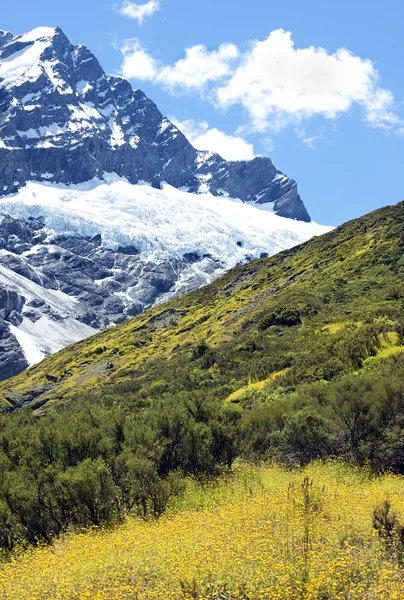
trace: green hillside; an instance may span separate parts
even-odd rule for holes
[[[116,384],[151,396],[191,389],[215,390],[215,395],[223,400],[239,390],[260,389],[264,386],[290,388],[303,381],[326,380],[361,367],[368,356],[384,357],[400,352],[404,288],[404,203],[377,211],[339,227],[332,232],[268,259],[261,260],[236,268],[212,284],[152,309],[134,319],[67,348],[20,375],[0,384],[0,398],[5,408],[28,405],[35,409],[47,403],[69,399],[80,393]],[[286,320],[274,314],[286,310]]]
[[[157,306],[136,318],[69,347],[18,376],[0,384],[0,395],[4,409],[0,419],[0,546],[8,550],[16,544],[48,541],[66,529],[120,520],[128,514],[159,516],[174,497],[181,495],[189,475],[201,482],[231,470],[234,460],[276,460],[292,466],[331,456],[370,466],[374,470],[404,471],[404,203],[373,212],[280,255],[236,268],[212,284],[163,305]]]

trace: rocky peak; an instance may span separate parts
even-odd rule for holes
[[[7,32],[0,33],[0,194],[14,193],[31,180],[69,184],[85,182],[110,172],[126,178],[131,183],[146,181],[159,188],[163,182],[178,188],[185,188],[192,192],[209,191],[213,194],[238,198],[245,202],[269,204],[278,215],[309,222],[310,218],[298,193],[296,183],[277,170],[269,158],[257,158],[251,161],[227,162],[217,154],[197,151],[171,122],[161,114],[156,105],[140,90],[133,90],[128,81],[116,75],[106,75],[95,56],[83,45],[73,46],[60,28],[40,27],[28,33],[16,36]]]
[[[0,47],[7,43],[9,43],[13,37],[14,37],[12,33],[2,30],[0,30]]]

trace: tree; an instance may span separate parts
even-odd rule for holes
[[[59,475],[59,484],[64,487],[72,508],[73,518],[77,523],[98,525],[111,519],[116,514],[117,510],[119,495],[119,488],[114,484],[110,469],[102,458],[93,459],[87,458],[76,466],[68,469]]]

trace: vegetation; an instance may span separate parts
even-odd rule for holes
[[[232,410],[220,409],[199,397],[192,401],[181,397],[170,402],[157,401],[148,407],[123,402],[118,406],[113,402],[105,404],[86,402],[61,407],[59,411],[51,411],[39,419],[24,412],[3,416],[0,425],[0,546],[7,549],[26,543],[49,542],[54,536],[71,527],[99,525],[111,521],[119,521],[130,512],[144,517],[157,516],[163,513],[170,498],[180,495],[183,489],[185,475],[191,474],[201,478],[212,476],[231,466],[237,451],[236,444],[235,421]]]
[[[129,513],[145,517],[162,515],[171,498],[182,495],[185,476],[192,475],[202,481],[230,470],[236,457],[254,461],[275,459],[289,465],[306,464],[313,459],[338,456],[380,471],[391,469],[404,474],[404,354],[373,362],[359,373],[327,382],[323,380],[297,386],[295,391],[286,393],[275,386],[282,374],[261,388],[247,386],[241,396],[226,403],[211,399],[206,390],[180,391],[174,396],[162,391],[160,382],[156,382],[152,397],[129,389],[121,396],[113,389],[103,396],[76,400],[48,411],[39,418],[24,410],[0,417],[0,546],[9,549],[19,544],[47,542],[69,528],[121,521]]]
[[[4,411],[0,418],[0,544],[7,556],[17,548],[48,543],[65,532],[114,522],[118,533],[91,533],[88,540],[118,544],[118,535],[139,536],[139,569],[129,577],[141,587],[113,596],[113,568],[127,582],[129,576],[114,552],[100,551],[106,561],[105,572],[86,557],[106,586],[90,581],[82,563],[83,579],[74,571],[78,587],[59,594],[51,577],[49,587],[32,587],[31,598],[82,598],[86,588],[94,598],[234,598],[238,600],[288,597],[325,599],[402,597],[401,583],[404,539],[400,500],[374,492],[379,484],[387,492],[392,481],[401,489],[400,476],[371,479],[341,465],[307,466],[304,473],[273,468],[268,471],[250,467],[250,474],[278,482],[268,484],[274,495],[259,492],[254,482],[250,500],[222,505],[223,529],[214,530],[223,546],[233,523],[251,526],[252,535],[242,548],[246,559],[240,564],[232,551],[222,559],[202,544],[207,556],[189,560],[199,521],[199,513],[187,516],[192,494],[216,489],[211,482],[216,477],[232,486],[234,463],[272,461],[291,467],[333,457],[379,472],[404,472],[404,209],[404,203],[374,212],[287,252],[237,268],[210,285],[161,306],[66,349],[16,377],[0,384],[0,398]],[[351,511],[337,512],[345,501],[337,492],[337,479],[347,495],[359,487],[366,498],[366,512],[356,522]],[[285,511],[299,506],[297,532],[303,564],[294,552]],[[151,532],[168,536],[157,564],[150,557]],[[177,543],[187,552],[187,571],[169,557]],[[253,570],[254,542],[266,555],[261,575]],[[28,555],[33,561],[53,557],[54,550],[42,548]],[[14,597],[6,577],[3,598],[23,597],[29,588],[17,588]],[[196,520],[189,544],[174,533],[188,532],[187,518]],[[319,553],[330,549],[330,562],[311,553],[314,532]],[[395,596],[383,596],[384,574],[391,578]],[[81,536],[57,542],[56,548],[74,547]],[[337,535],[353,526],[354,535],[346,545]],[[125,544],[124,566],[129,564],[135,551]],[[244,516],[254,513],[262,538]],[[11,563],[10,569],[27,568],[24,558]],[[215,524],[216,513],[208,506],[206,516]],[[169,584],[162,565],[176,575]],[[290,596],[279,596],[282,581]],[[228,509],[242,511],[225,520]],[[336,532],[328,537],[327,518]],[[221,573],[233,573],[232,586]],[[330,573],[336,586],[324,583]],[[361,578],[355,564],[369,574]],[[183,507],[186,512],[173,514],[174,507]],[[344,564],[341,549],[352,561]],[[351,492],[346,487],[353,476]]]
[[[340,462],[314,463],[303,469],[288,470],[278,467],[255,467],[238,465],[233,472],[209,484],[189,479],[183,497],[170,503],[167,513],[159,520],[142,520],[131,517],[113,529],[94,528],[85,534],[65,535],[52,546],[42,546],[24,553],[16,552],[0,571],[0,595],[3,600],[82,600],[86,598],[101,600],[180,600],[193,599],[254,600],[368,600],[400,600],[404,595],[404,583],[401,563],[395,551],[373,527],[373,511],[388,498],[397,519],[404,517],[404,478],[392,475],[374,476],[367,469],[350,468]]]
[[[299,310],[293,306],[281,306],[267,315],[262,318],[258,323],[258,327],[259,331],[264,331],[270,327],[275,325],[286,326],[290,327],[301,323],[300,314]]]

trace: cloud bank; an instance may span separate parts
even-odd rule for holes
[[[321,47],[296,48],[290,32],[279,29],[271,32],[265,40],[251,42],[247,51],[241,52],[234,44],[224,43],[216,50],[211,51],[201,44],[186,49],[184,57],[172,64],[166,64],[152,57],[143,47],[138,39],[126,40],[121,47],[123,57],[122,74],[128,78],[152,82],[163,87],[171,94],[188,93],[197,93],[214,104],[218,108],[225,110],[237,105],[243,108],[247,117],[247,129],[261,133],[279,130],[289,125],[296,127],[304,121],[319,116],[329,120],[336,119],[357,106],[361,108],[363,119],[367,125],[388,130],[402,128],[403,124],[397,113],[392,92],[379,86],[380,76],[373,62],[368,58],[363,59],[343,47],[332,54]]]
[[[163,86],[172,93],[188,91],[195,91],[202,92],[209,83],[218,81],[232,74],[232,63],[238,58],[239,54],[237,47],[233,44],[223,44],[215,51],[210,51],[203,45],[198,45],[185,49],[185,56],[172,65],[165,65],[148,54],[137,37],[124,41],[120,49],[123,55],[123,62],[121,68],[122,74],[126,77],[146,81],[152,81]]]

